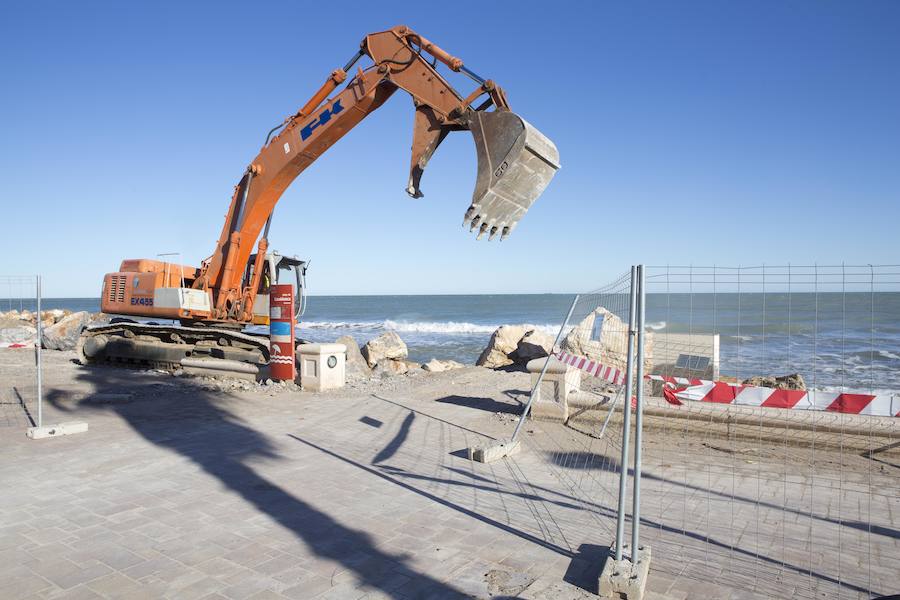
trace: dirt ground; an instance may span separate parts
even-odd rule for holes
[[[528,390],[529,375],[474,368],[355,381],[342,390],[311,395],[291,385],[262,385],[175,377],[166,373],[75,365],[71,353],[45,352],[43,423],[79,420],[90,424],[87,434],[31,441],[23,434],[36,415],[31,351],[0,349],[0,480],[5,484],[0,496],[0,598],[446,598],[464,597],[591,598],[614,532],[622,412],[614,413],[604,434],[599,435],[610,403],[601,402],[568,424],[532,420],[525,425],[522,449],[512,458],[484,465],[466,460],[465,448],[510,437]],[[641,539],[653,549],[647,598],[860,597],[896,593],[900,553],[900,461],[892,447],[893,423],[842,437],[823,419],[819,433],[778,414],[782,429],[693,406],[671,415],[663,404],[647,401],[658,412],[648,415],[644,440]],[[826,429],[847,445],[814,444]]]

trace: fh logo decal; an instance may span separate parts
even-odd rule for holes
[[[313,121],[303,128],[300,131],[301,141],[304,141],[312,135],[314,129],[329,122],[332,117],[342,112],[344,109],[341,105],[341,101],[337,100],[332,105],[330,109],[326,109]]]

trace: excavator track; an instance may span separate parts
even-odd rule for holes
[[[174,371],[180,369],[188,362],[199,360],[208,364],[215,359],[227,364],[244,363],[259,367],[267,364],[270,356],[268,337],[252,335],[231,330],[206,327],[187,327],[175,325],[157,325],[124,322],[85,329],[79,339],[76,349],[78,360],[84,365],[104,364],[140,368],[153,368]]]

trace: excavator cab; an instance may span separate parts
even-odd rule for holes
[[[305,276],[308,262],[298,259],[296,256],[292,257],[282,256],[278,254],[272,254],[270,259],[275,263],[276,282],[283,284],[291,284],[294,290],[295,320],[299,320],[306,310]]]
[[[299,320],[306,309],[305,276],[308,263],[296,257],[283,256],[277,253],[268,253],[263,262],[263,271],[253,308],[253,324],[264,325],[269,324],[269,289],[272,284],[291,284],[294,290],[295,319]],[[249,259],[244,281],[251,281],[257,254],[252,254]]]

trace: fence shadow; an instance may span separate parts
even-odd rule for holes
[[[520,406],[514,406],[505,402],[500,402],[492,398],[486,397],[463,396],[457,395],[451,395],[434,400],[439,403],[450,404],[495,413],[500,413],[518,415],[522,412]]]

